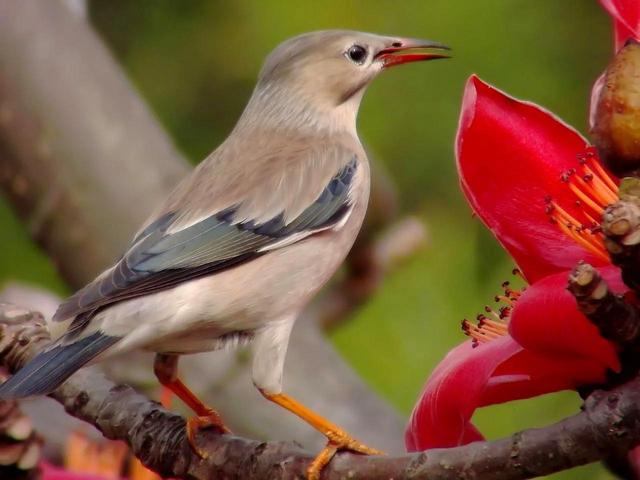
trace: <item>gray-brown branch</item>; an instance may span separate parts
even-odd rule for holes
[[[568,289],[575,297],[579,308],[598,328],[603,337],[612,341],[622,348],[634,348],[640,336],[640,312],[635,304],[627,302],[622,295],[614,294],[596,269],[589,264],[580,262],[572,271],[570,275]]]
[[[640,441],[640,379],[636,379],[610,392],[596,391],[586,400],[583,411],[546,428],[526,430],[497,441],[473,443],[465,446],[397,456],[367,457],[340,452],[324,472],[323,479],[365,478],[370,479],[422,479],[481,478],[485,480],[515,480],[535,477],[596,461],[612,455],[623,455]],[[75,375],[52,395],[69,413],[94,425],[108,438],[126,441],[144,464],[165,476],[198,479],[285,479],[302,478],[312,455],[291,442],[262,442],[204,431],[200,432],[199,445],[209,454],[204,460],[193,453],[185,437],[185,421],[127,386],[115,384],[91,369],[85,369]],[[5,304],[0,304],[0,364],[12,370],[17,369],[49,342],[45,323],[39,314]]]

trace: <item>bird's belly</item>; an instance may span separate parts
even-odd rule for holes
[[[273,321],[300,311],[313,295],[323,286],[340,264],[347,252],[350,242],[341,249],[323,233],[283,249],[268,253],[261,257],[229,270],[182,284],[169,290],[118,303],[100,313],[96,319],[105,333],[125,337],[112,349],[114,353],[140,348],[164,352],[189,353],[216,349],[226,342],[220,338],[238,332],[252,332],[261,328]]]
[[[234,347],[247,344],[253,339],[254,332],[249,330],[243,331],[238,331],[221,334],[214,328],[203,328],[195,332],[191,331],[178,333],[164,338],[159,338],[154,342],[146,345],[144,348],[150,351],[171,354],[185,354],[196,353]]]

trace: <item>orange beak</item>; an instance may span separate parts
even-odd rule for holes
[[[450,50],[449,47],[437,42],[427,40],[411,39],[398,39],[389,46],[379,51],[375,56],[375,60],[381,60],[383,64],[383,68],[387,68],[398,65],[414,62],[445,58],[451,57],[446,51]],[[431,50],[437,50],[435,53]]]

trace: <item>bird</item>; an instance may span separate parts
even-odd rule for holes
[[[283,369],[290,332],[301,311],[340,266],[351,247],[362,224],[368,201],[370,178],[368,159],[356,129],[357,112],[367,86],[384,70],[401,64],[448,57],[448,47],[438,42],[344,30],[327,30],[302,34],[282,42],[266,58],[249,101],[229,136],[182,181],[141,227],[120,260],[62,303],[51,320],[52,343],[0,386],[0,399],[14,399],[50,393],[80,368],[138,348],[156,353],[153,370],[160,383],[177,395],[196,414],[186,422],[188,441],[197,453],[196,433],[205,426],[229,433],[218,412],[203,403],[178,377],[178,356],[252,342],[252,381],[264,397],[299,416],[327,437],[327,444],[308,466],[307,477],[314,480],[339,449],[366,454],[380,454],[283,392]]]

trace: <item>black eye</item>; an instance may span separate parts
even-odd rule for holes
[[[359,65],[362,65],[365,61],[367,57],[367,49],[359,45],[353,45],[347,50],[346,55],[350,60]]]

